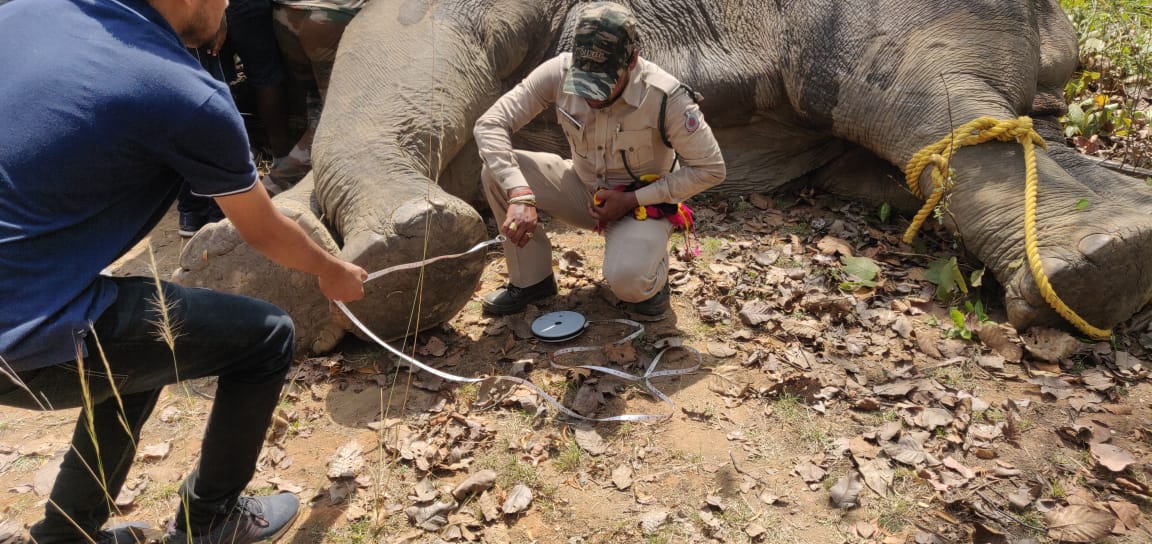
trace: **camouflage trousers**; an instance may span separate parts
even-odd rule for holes
[[[344,30],[353,17],[353,13],[343,11],[308,7],[304,8],[273,4],[273,28],[286,70],[293,81],[307,87],[314,82],[320,98],[320,108],[322,108],[331,76],[337,50]],[[305,176],[311,168],[311,150],[319,114],[309,107],[307,128],[287,156],[277,158],[262,183],[274,195],[292,186]]]
[[[337,49],[344,30],[354,15],[346,12],[317,8],[309,8],[303,9],[281,5],[275,5],[273,10],[274,30],[284,60],[291,76],[298,81],[307,82],[314,81],[323,101],[330,79]]]

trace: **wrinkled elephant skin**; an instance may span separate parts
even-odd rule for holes
[[[810,183],[848,197],[901,201],[894,179],[917,151],[949,134],[954,127],[982,116],[1008,120],[1030,114],[1041,125],[1062,109],[1062,89],[1076,64],[1076,36],[1056,0],[798,0],[787,2],[756,0],[626,0],[641,21],[641,53],[706,96],[701,105],[724,151],[729,178],[718,190],[733,193],[770,192],[790,183]],[[483,222],[470,204],[485,208],[479,197],[479,162],[471,136],[472,124],[481,113],[536,66],[566,47],[568,19],[577,0],[373,0],[350,25],[343,39],[314,147],[316,205],[348,257],[369,269],[462,250],[486,237]],[[1046,151],[1037,150],[1039,178],[1038,238],[1043,264],[1058,294],[1091,324],[1106,329],[1126,319],[1152,298],[1152,267],[1144,265],[1152,247],[1152,189],[1064,154],[1057,133]],[[1062,322],[1040,297],[1023,261],[1023,158],[1018,144],[987,143],[960,149],[952,159],[957,185],[949,197],[950,227],[1005,287],[1010,319],[1018,327]],[[361,305],[363,316],[378,320],[381,336],[394,337],[451,317],[467,300],[481,272],[482,257],[426,273],[421,291],[411,280],[383,281]],[[550,111],[516,135],[517,147],[569,153]],[[235,271],[209,283],[222,286],[241,275]],[[270,278],[270,265],[243,274]],[[409,327],[410,317],[418,313],[428,319]],[[931,193],[927,173],[920,184]],[[1077,210],[1081,198],[1092,204]]]

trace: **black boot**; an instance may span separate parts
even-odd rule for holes
[[[627,312],[652,317],[661,315],[669,309],[670,305],[670,288],[667,283],[657,293],[648,299],[640,302],[632,303],[622,303],[623,309]]]
[[[557,295],[558,289],[554,277],[550,275],[542,281],[527,287],[519,287],[508,284],[490,293],[483,298],[482,305],[484,313],[494,315],[506,315],[518,313],[524,310],[528,304]]]

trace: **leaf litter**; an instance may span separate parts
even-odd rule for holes
[[[668,535],[672,541],[771,541],[803,517],[821,520],[793,536],[828,526],[845,542],[1094,542],[1104,538],[1146,542],[1149,527],[1140,507],[1149,504],[1149,457],[1152,441],[1147,409],[1128,395],[1146,390],[1152,334],[1148,324],[1117,336],[1115,345],[1087,343],[1056,329],[1015,330],[991,309],[986,321],[967,315],[955,322],[947,311],[983,295],[964,262],[953,259],[932,227],[924,230],[929,252],[899,242],[900,225],[880,223],[860,204],[829,204],[810,192],[789,203],[756,196],[749,211],[719,199],[697,205],[703,255],[692,261],[670,260],[677,324],[653,323],[649,337],[611,348],[598,363],[623,369],[643,367],[664,336],[708,352],[701,388],[685,397],[686,379],[665,390],[678,404],[672,421],[653,425],[576,424],[557,417],[527,390],[516,386],[461,387],[412,373],[412,389],[425,392],[427,403],[381,410],[360,425],[368,435],[327,443],[326,483],[304,481],[297,442],[319,431],[325,411],[311,407],[336,394],[401,386],[410,380],[386,357],[359,362],[352,353],[306,360],[299,367],[261,459],[256,481],[278,489],[314,494],[313,505],[344,504],[344,518],[401,529],[380,536],[388,542],[510,541],[509,531],[532,531],[539,542],[639,541],[646,535]],[[517,319],[483,317],[469,311],[418,339],[414,351],[452,372],[521,374],[583,414],[620,414],[660,405],[619,380],[548,370],[548,346],[538,344],[521,330],[541,308]],[[597,277],[600,239],[585,235],[556,236],[562,294],[554,308],[597,308],[608,300]],[[632,523],[572,523],[564,519],[582,508],[558,489],[621,506],[610,515]],[[135,508],[157,479],[132,479],[117,503]],[[173,426],[195,414],[181,406],[161,413]],[[563,540],[543,530],[551,524],[567,530]],[[676,447],[705,454],[677,455]]]

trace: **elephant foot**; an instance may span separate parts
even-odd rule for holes
[[[335,349],[338,344],[344,337],[349,329],[338,323],[334,322],[330,322],[321,328],[315,335],[311,345],[311,352],[318,354],[327,353]]]
[[[411,268],[402,269],[374,279],[365,285],[365,298],[347,306],[373,334],[385,340],[400,338],[442,323],[456,315],[470,299],[483,271],[484,254],[478,253],[423,265],[414,264],[438,257],[465,252],[487,237],[487,231],[478,213],[459,199],[441,193],[430,198],[423,195],[408,199],[376,202],[383,213],[356,215],[359,221],[345,237],[341,258],[357,263],[371,273],[399,265],[412,264]]]
[[[180,257],[180,269],[173,275],[173,282],[192,287],[201,287],[263,299],[285,310],[296,324],[296,351],[312,350],[315,354],[329,351],[342,338],[346,329],[331,320],[328,301],[319,290],[315,276],[277,265],[246,244],[230,221],[225,220],[205,227],[186,243]],[[334,254],[338,251],[335,241],[310,204],[312,177],[308,176],[292,189],[276,197],[273,201],[281,212],[301,226],[322,248]]]
[[[1060,155],[1064,151],[1052,144],[1054,157],[1039,149],[1035,155],[1035,177],[1029,180],[1019,143],[989,142],[960,149],[950,161],[957,180],[946,202],[948,225],[963,238],[966,248],[982,260],[1006,290],[1005,304],[1010,322],[1019,330],[1035,325],[1069,327],[1075,325],[1087,336],[1101,336],[1152,300],[1152,269],[1147,258],[1152,252],[1152,215],[1128,180],[1100,168],[1087,168]],[[1039,263],[1051,286],[1047,298],[1035,281],[1025,249],[1026,185],[1036,188],[1034,236]],[[1047,301],[1057,296],[1070,311],[1067,319]],[[927,194],[932,188],[923,177],[920,189]]]
[[[1147,255],[1152,254],[1152,215],[1132,210],[1114,210],[1109,216],[1090,228],[1080,229],[1073,235],[1056,240],[1050,238],[1045,242],[1044,228],[1038,235],[1045,247],[1041,249],[1041,262],[1055,293],[1071,310],[1090,325],[1100,329],[1110,329],[1135,313],[1152,298],[1152,267],[1148,263]],[[1015,270],[1007,285],[1006,307],[1010,323],[1021,330],[1033,325],[1067,326],[1067,322],[1045,299],[1033,277],[1025,256],[1022,266]]]

